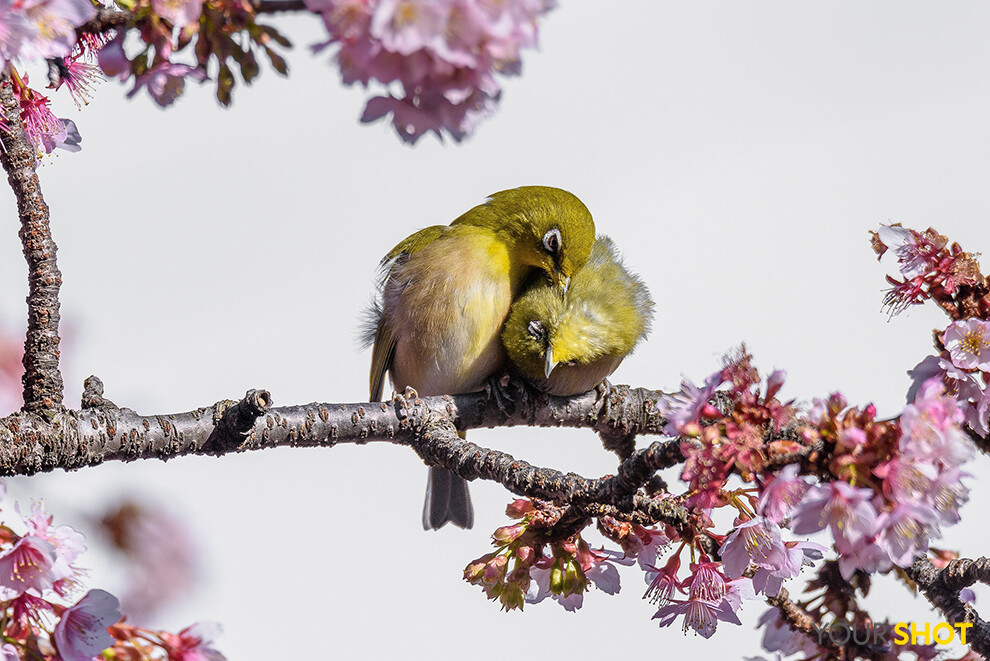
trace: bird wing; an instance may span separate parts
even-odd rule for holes
[[[382,393],[385,375],[393,359],[396,343],[395,337],[383,321],[380,321],[375,335],[372,353],[372,360],[370,374],[370,401],[380,401]]]
[[[374,334],[369,384],[370,388],[370,401],[381,401],[385,375],[391,366],[395,351],[396,339],[388,323],[388,312],[384,307],[382,296],[385,286],[394,269],[403,263],[410,256],[431,243],[444,234],[448,227],[438,225],[425,228],[409,236],[393,248],[381,261],[378,286],[379,292],[379,301],[373,306],[372,317],[377,317],[377,324]]]

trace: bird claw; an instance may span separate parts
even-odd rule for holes
[[[410,416],[410,411],[419,398],[417,391],[413,388],[407,386],[402,393],[393,392],[392,397],[392,402],[397,408],[397,415],[400,419],[404,419]]]
[[[491,378],[486,382],[485,391],[489,398],[495,401],[496,405],[502,413],[508,415],[514,410],[516,403],[525,404],[527,397],[526,386],[524,382],[514,378],[509,373]]]
[[[601,413],[602,417],[608,418],[611,412],[611,407],[612,397],[610,396],[614,388],[607,378],[594,388],[596,395],[596,404]]]

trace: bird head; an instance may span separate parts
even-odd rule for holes
[[[510,359],[529,380],[540,384],[563,365],[569,375],[554,377],[559,380],[576,377],[582,366],[591,365],[607,357],[614,359],[612,370],[649,331],[654,304],[642,281],[624,268],[611,240],[603,236],[596,242],[587,263],[575,274],[569,290],[562,297],[558,288],[535,276],[524,291],[513,303],[503,329],[502,339]]]
[[[486,203],[469,211],[455,222],[489,227],[505,238],[519,265],[541,269],[560,293],[565,292],[573,275],[587,262],[595,240],[595,224],[586,206],[574,195],[561,189],[542,186],[525,186],[492,194]]]
[[[513,305],[503,330],[502,340],[510,359],[529,380],[538,382],[549,378],[558,365],[588,362],[598,357],[599,353],[588,341],[588,337],[569,309],[564,298],[556,288],[545,283],[538,283],[529,288]]]

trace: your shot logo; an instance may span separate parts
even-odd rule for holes
[[[859,624],[841,621],[834,621],[826,626],[813,626],[818,638],[819,645],[824,645],[829,640],[835,645],[840,646],[852,643],[860,645],[886,645],[890,643],[900,645],[913,644],[930,644],[947,645],[954,642],[958,642],[963,645],[967,644],[967,632],[973,623],[959,623],[952,625],[946,622],[931,623],[927,622],[914,623],[902,622],[895,623]]]

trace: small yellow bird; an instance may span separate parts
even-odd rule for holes
[[[502,334],[502,339],[510,360],[534,387],[551,394],[566,396],[587,392],[602,383],[649,332],[654,314],[654,302],[642,280],[624,267],[613,243],[607,236],[599,236],[593,246],[589,260],[573,277],[564,297],[541,281],[534,281],[513,304]]]
[[[386,370],[396,391],[411,387],[421,395],[459,394],[480,391],[492,377],[505,370],[505,352],[499,335],[513,300],[535,272],[561,298],[573,274],[587,261],[595,239],[594,220],[585,205],[573,194],[553,187],[528,186],[495,193],[447,226],[430,226],[406,238],[388,253],[381,263],[383,277],[379,299],[374,308],[366,339],[373,344],[370,384],[371,401],[380,401]],[[449,521],[462,528],[471,528],[474,517],[465,480],[444,469],[431,467],[423,518],[425,529],[438,529]]]

